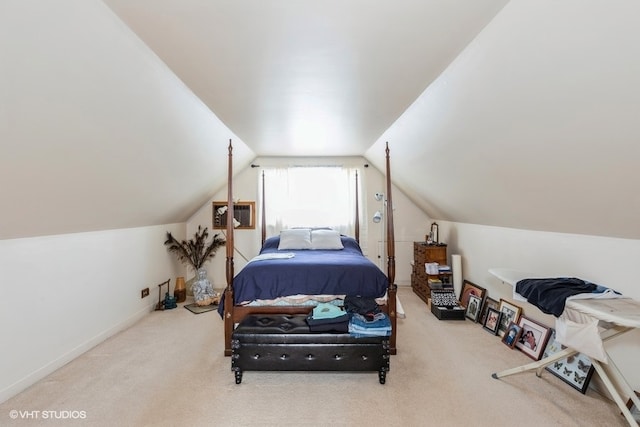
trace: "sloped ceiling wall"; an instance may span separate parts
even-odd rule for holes
[[[233,138],[237,167],[247,164],[254,156],[253,152],[228,129],[101,1],[72,1],[48,2],[27,0],[4,2],[0,5],[0,163],[1,239],[153,225],[184,221],[226,182],[227,168],[226,145]]]
[[[435,219],[500,226],[639,239],[640,183],[634,172],[640,158],[640,85],[636,84],[640,71],[639,29],[640,3],[633,0],[606,2],[593,0],[531,1],[511,0],[429,87],[363,155],[384,171],[384,142],[390,141],[394,182]],[[226,143],[233,138],[236,170],[248,165],[257,153],[233,132],[192,92],[140,38],[100,1],[62,0],[54,3],[32,0],[0,3],[0,198],[2,205],[0,239],[182,222],[226,183]]]
[[[640,157],[640,56],[639,31],[640,3],[632,1],[601,2],[597,1],[511,1],[450,66],[382,136],[365,154],[379,167],[383,164],[380,155],[387,140],[393,148],[394,180],[416,203],[436,218],[459,222],[518,228],[639,239],[640,235],[640,181],[636,170]]]

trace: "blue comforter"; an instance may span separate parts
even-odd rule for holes
[[[374,263],[364,256],[358,243],[353,238],[341,236],[344,249],[338,250],[292,250],[278,251],[279,236],[267,238],[259,255],[274,253],[293,253],[294,257],[286,258],[254,260],[249,262],[233,279],[234,304],[259,299],[274,299],[280,297],[300,294],[309,295],[345,295],[375,298],[384,296],[387,289],[388,281],[387,277]],[[224,309],[224,300],[222,300],[218,310],[222,316]]]

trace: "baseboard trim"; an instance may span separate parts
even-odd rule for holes
[[[110,337],[128,328],[140,320],[154,310],[155,303],[145,307],[117,324],[93,337],[52,361],[0,391],[0,403],[5,402],[68,363],[104,341]]]

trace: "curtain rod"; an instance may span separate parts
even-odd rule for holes
[[[302,165],[294,164],[293,165],[279,166],[273,165],[269,165],[262,168],[267,169],[271,169],[287,167],[292,168],[304,168],[321,167],[330,168],[334,167],[337,168],[355,168],[359,166],[355,165],[351,166],[346,166],[343,164],[332,164],[328,165],[324,164]],[[258,168],[263,166],[256,164],[250,164],[251,168]],[[369,165],[366,162],[363,166],[368,169]]]
[[[321,164],[313,165],[297,165],[293,164],[295,165],[289,165],[289,167],[296,168],[303,168],[322,167],[326,168],[330,167],[334,167],[338,168],[340,167],[344,167],[344,165],[334,165],[336,164],[328,165]]]

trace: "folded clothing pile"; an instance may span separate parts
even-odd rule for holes
[[[377,313],[381,312],[380,308],[374,298],[368,298],[357,296],[346,296],[344,300],[344,306],[345,310],[349,313],[357,313],[366,316],[370,317]]]
[[[349,314],[345,312],[338,306],[328,303],[319,303],[308,316],[306,320],[311,332],[338,332],[345,333],[349,332]]]
[[[391,336],[391,321],[385,313],[380,312],[371,316],[367,315],[367,316],[357,313],[350,313],[349,332],[352,336],[357,337],[386,336]]]
[[[391,336],[391,323],[389,317],[381,311],[375,299],[355,296],[347,296],[344,302],[344,306],[350,317],[349,324],[349,332],[353,337]]]

